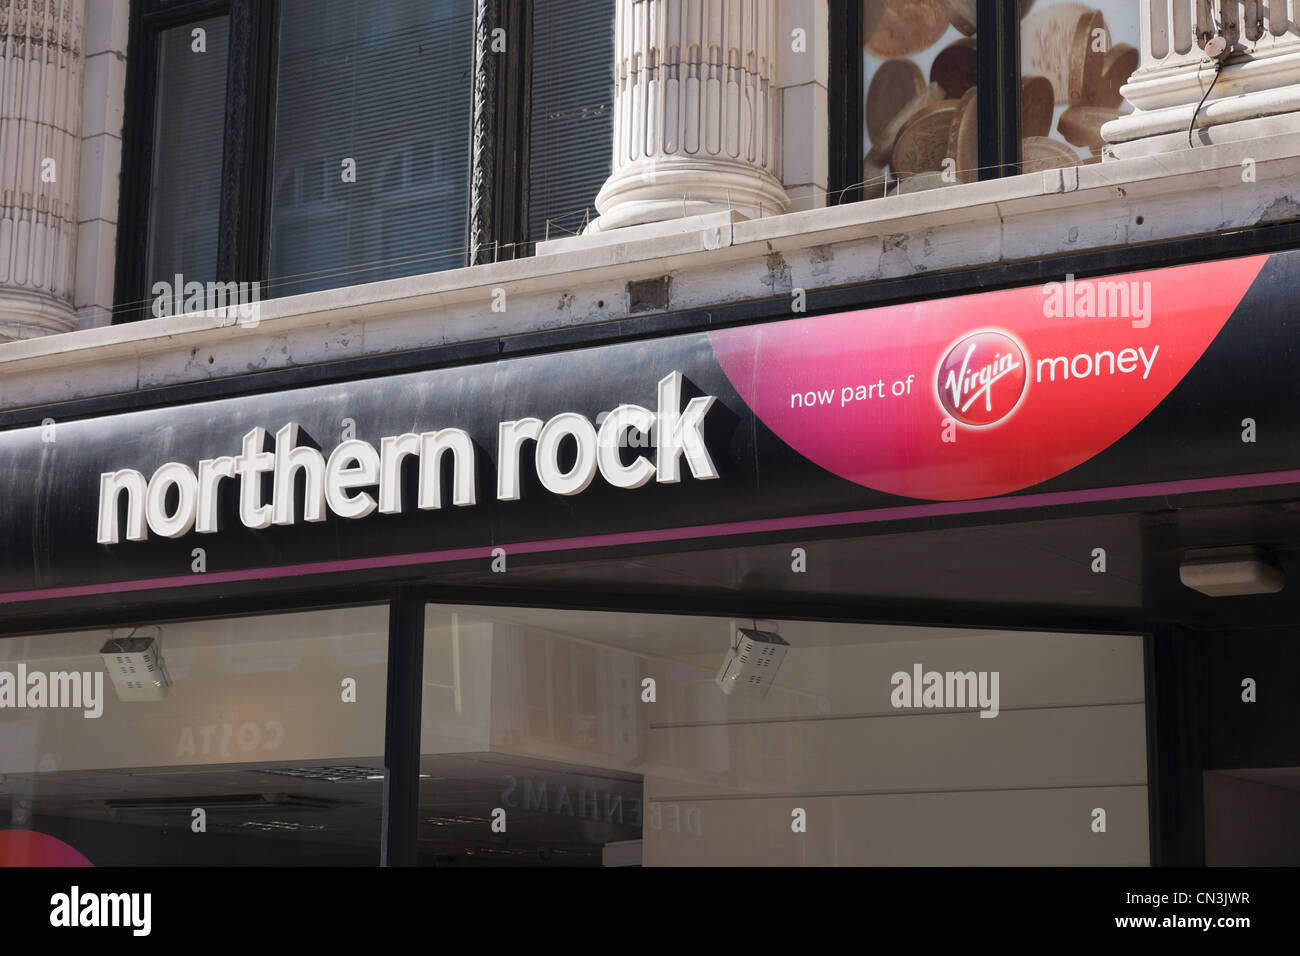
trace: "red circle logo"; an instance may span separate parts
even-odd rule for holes
[[[993,330],[970,334],[952,347],[939,367],[937,385],[940,404],[956,422],[971,426],[989,426],[1005,418],[1017,407],[1024,393],[1027,381],[1025,355],[1019,345],[1008,335]]]

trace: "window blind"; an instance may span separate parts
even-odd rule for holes
[[[375,3],[364,0],[282,0],[273,171],[269,296],[281,296],[446,269],[465,264],[465,224],[468,196],[473,4],[460,0],[409,0]]]

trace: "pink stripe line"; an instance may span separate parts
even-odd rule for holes
[[[1119,486],[1087,490],[914,505],[823,514],[729,522],[654,530],[589,535],[566,538],[262,568],[0,593],[0,604],[301,576],[490,558],[495,547],[501,547],[509,554],[526,554],[793,530],[851,524],[863,524],[929,517],[950,516],[1180,494],[1188,494],[1300,483],[1300,469],[1275,472]]]

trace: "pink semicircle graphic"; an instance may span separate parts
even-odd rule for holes
[[[93,863],[76,849],[56,838],[39,832],[26,830],[1,830],[0,835],[0,867],[92,867]]]
[[[1269,257],[1252,256],[1083,280],[1002,290],[719,330],[708,333],[715,356],[734,388],[762,422],[795,451],[831,473],[876,490],[917,500],[956,501],[1010,494],[1054,478],[1100,453],[1136,426],[1180,383],[1225,325]],[[953,421],[953,406],[969,411]]]

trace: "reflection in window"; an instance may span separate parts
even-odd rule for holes
[[[579,232],[594,212],[594,200],[610,172],[613,125],[614,3],[610,0],[536,0],[532,14],[532,65],[529,144],[529,182],[528,203],[529,239],[536,241]],[[575,38],[581,38],[581,53],[577,52]]]
[[[102,865],[376,865],[379,861],[386,688],[387,614],[383,607],[338,610],[0,639],[0,766],[0,865],[31,864],[30,854]],[[45,685],[44,706],[16,708],[4,696],[19,674],[28,686],[28,704],[37,683]],[[75,706],[56,706],[49,689],[80,694]],[[142,681],[152,647],[161,665]]]
[[[423,865],[870,865],[1145,864],[1149,860],[1142,638],[898,627],[799,621],[758,622],[710,617],[431,605],[427,610],[421,755],[419,858]],[[719,687],[744,628],[777,635],[788,647],[779,662],[742,671],[730,694]],[[1107,841],[1091,839],[1090,812],[1099,805],[1107,808]],[[795,809],[804,810],[806,830],[793,829]]]

